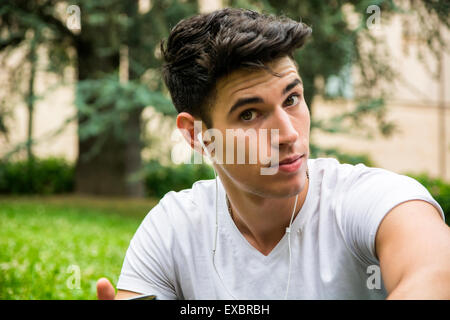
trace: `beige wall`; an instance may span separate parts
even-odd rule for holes
[[[33,146],[33,150],[37,156],[43,157],[54,156],[64,157],[73,162],[78,155],[77,144],[77,128],[74,122],[70,124],[56,137],[54,133],[61,128],[64,122],[75,115],[76,110],[73,104],[74,100],[74,89],[73,85],[75,74],[73,68],[66,68],[64,77],[45,72],[46,60],[46,51],[41,47],[38,52],[39,56],[34,88],[35,95],[44,97],[36,100],[33,125],[33,136],[37,143]],[[18,95],[5,97],[5,92],[0,91],[0,98],[4,98],[12,104],[8,107],[12,110],[12,116],[7,123],[9,128],[8,141],[0,135],[0,157],[8,153],[18,144],[22,144],[27,140],[28,110],[23,98]],[[25,48],[13,53],[7,61],[8,67],[12,70],[19,67],[22,62],[23,54],[27,52]],[[25,71],[23,77],[24,81],[19,84],[23,88],[18,88],[18,91],[26,92],[26,87],[28,83],[28,75]],[[6,80],[5,70],[0,70],[0,88],[2,88],[2,82]],[[63,84],[63,77],[68,83]]]
[[[64,87],[55,90],[49,94],[45,100],[37,102],[35,106],[36,110],[34,117],[34,136],[37,142],[33,149],[34,153],[40,157],[56,156],[65,158],[70,161],[74,161],[78,155],[77,142],[77,125],[73,122],[66,127],[61,134],[55,136],[55,132],[62,127],[65,120],[73,116],[75,109],[72,104],[73,100],[73,90],[69,87]],[[19,143],[26,141],[27,133],[27,129],[28,113],[25,105],[21,103],[14,107],[14,118],[11,122],[8,143],[3,139],[0,140],[0,156],[10,151],[13,146]]]
[[[398,131],[390,137],[384,137],[378,132],[371,141],[358,134],[346,135],[332,135],[317,131],[312,132],[311,138],[320,145],[326,147],[337,147],[341,150],[353,153],[365,153],[369,155],[376,165],[399,173],[411,172],[415,173],[426,172],[436,177],[442,177],[439,167],[439,152],[440,138],[438,128],[439,114],[437,108],[428,105],[414,104],[406,104],[392,101],[387,104],[387,120],[394,122]],[[330,103],[318,100],[314,105],[313,114],[317,119],[330,116],[341,110],[351,106],[352,102]],[[446,173],[444,178],[450,181],[450,111],[448,109],[445,120],[447,124],[446,137],[447,144],[446,157]]]

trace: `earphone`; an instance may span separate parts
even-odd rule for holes
[[[213,168],[215,179],[215,196],[216,194],[215,203],[215,233],[212,257],[212,260],[214,269],[222,284],[222,285],[228,293],[234,300],[238,300],[228,289],[225,285],[216,267],[215,262],[215,254],[217,246],[218,228],[218,191],[217,174],[214,167]],[[202,132],[199,132],[198,136],[197,134],[197,139],[201,145],[210,160],[213,161],[213,160],[204,143],[202,139]]]
[[[214,269],[222,284],[222,285],[228,293],[233,299],[238,300],[228,289],[225,285],[216,267],[215,262],[215,255],[217,246],[218,228],[218,189],[217,174],[214,167],[213,168],[215,179],[215,192],[216,196],[215,201],[215,212],[216,218],[215,229],[215,233],[212,257],[213,265]],[[296,208],[298,197],[298,193],[295,199],[294,208],[292,212],[289,227],[286,228],[286,233],[288,237],[289,261],[288,273],[288,277],[286,291],[284,299],[286,300],[288,295],[291,275],[291,261],[292,263],[291,254],[291,237],[290,239],[291,232],[291,228]],[[214,162],[202,139],[202,132],[198,132],[197,139],[201,145],[205,152],[208,158],[213,162]]]

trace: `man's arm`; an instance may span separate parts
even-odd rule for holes
[[[388,292],[388,299],[450,299],[450,228],[445,224],[436,208],[428,202],[417,200],[405,202],[397,206],[387,214],[381,223],[376,236],[376,252],[380,262],[381,272],[385,286]]]

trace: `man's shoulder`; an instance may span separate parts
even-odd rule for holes
[[[209,180],[201,180],[194,182],[191,188],[185,189],[178,191],[171,191],[165,194],[164,197],[160,200],[160,204],[171,207],[171,206],[176,205],[181,209],[186,208],[184,207],[199,206],[203,202],[207,202],[213,199],[215,188],[215,182],[214,178]]]
[[[332,158],[319,158],[310,160],[311,165],[314,177],[317,182],[322,188],[333,189],[336,194],[345,194],[358,193],[368,191],[375,193],[379,190],[405,189],[418,190],[425,193],[425,188],[416,180],[406,175],[398,173],[382,168],[368,166],[362,163],[352,164],[341,163],[337,160]]]
[[[168,224],[174,226],[185,226],[193,224],[198,224],[201,220],[206,218],[205,212],[209,212],[208,207],[214,204],[215,180],[200,180],[195,182],[191,188],[178,191],[171,191],[165,194],[156,206],[151,209],[145,219],[157,224]]]
[[[417,180],[407,175],[398,173],[382,168],[365,166],[367,165],[360,163],[355,165],[339,163],[336,159],[329,158],[313,159],[316,178],[322,190],[331,190],[330,194],[336,201],[340,200],[348,212],[353,212],[358,213],[366,210],[368,206],[376,207],[383,204],[387,207],[379,210],[385,212],[393,205],[405,201],[414,199],[423,200],[430,202],[438,208],[440,207],[425,187]]]
[[[334,158],[316,158],[314,159],[310,159],[308,163],[313,169],[315,174],[322,178],[326,178],[336,180],[349,180],[360,179],[364,180],[369,177],[374,176],[382,176],[389,179],[393,179],[401,177],[410,178],[382,168],[374,167],[369,166],[363,163],[354,164],[342,163]]]
[[[368,168],[363,164],[358,164],[356,165],[344,163],[339,162],[336,158],[315,158],[308,160],[308,166],[311,167],[313,172],[317,175],[321,177],[331,176],[338,175],[342,177],[350,174],[359,169]]]

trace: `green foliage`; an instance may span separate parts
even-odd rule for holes
[[[0,194],[43,194],[45,195],[63,193],[68,193],[74,191],[74,166],[62,159],[52,158],[47,159],[37,159],[33,162],[24,161],[10,162],[0,162]],[[144,165],[143,178],[147,188],[147,196],[160,198],[170,191],[177,191],[191,187],[194,182],[198,180],[214,178],[213,170],[210,166],[203,164],[185,164],[174,166],[164,166],[154,160]]]
[[[446,223],[450,226],[450,184],[441,179],[437,178],[431,178],[427,173],[415,174],[407,173],[405,174],[415,179],[421,183],[428,190],[435,200],[439,203],[443,210],[446,218]]]
[[[188,188],[190,188],[195,181],[205,179],[210,179],[214,178],[213,168],[204,164],[185,164],[174,166],[164,166],[156,161],[150,161],[145,168],[146,175],[145,182],[149,196],[157,197],[161,197],[171,190],[178,191]]]
[[[49,158],[47,159],[37,159],[30,161],[4,162],[0,162],[0,194],[52,194],[73,192],[74,183],[74,170],[73,166],[63,159],[55,158]]]
[[[169,99],[164,96],[161,92],[149,90],[146,85],[133,81],[121,84],[116,77],[109,77],[100,79],[79,81],[76,99],[76,104],[79,116],[86,119],[79,126],[79,138],[83,140],[101,135],[105,132],[113,132],[115,138],[126,141],[127,133],[125,124],[131,112],[136,109],[142,109],[151,105],[158,111],[167,115],[174,115],[176,110]]]

